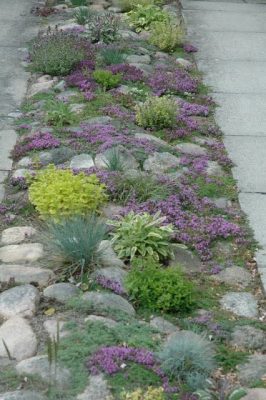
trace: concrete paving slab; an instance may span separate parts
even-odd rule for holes
[[[208,11],[206,14],[206,11],[194,10],[187,10],[185,16],[186,20],[189,30],[195,33],[200,29],[201,31],[226,32],[266,32],[266,28],[265,17],[264,13],[248,13],[228,12],[225,19],[225,14],[220,11]]]
[[[265,95],[249,94],[214,93],[213,96],[216,102],[220,105],[216,110],[215,116],[218,124],[225,135],[266,136],[266,102]]]
[[[208,1],[197,1],[183,0],[182,3],[184,10],[191,10],[220,11],[227,12],[250,13],[266,13],[265,4],[247,4],[243,2],[234,1],[234,2]]]
[[[238,186],[241,192],[266,192],[266,137],[231,136],[225,136],[224,141],[225,145],[230,157],[236,165],[233,169],[234,176],[238,181]],[[266,208],[266,196],[265,198],[265,210]]]
[[[205,82],[213,88],[214,92],[231,93],[258,93],[256,94],[266,93],[266,62],[240,61],[205,60],[201,60],[197,58],[199,69],[205,74]]]
[[[262,283],[262,287],[264,291],[265,296],[266,294],[266,251],[264,250],[260,250],[256,252],[256,258],[258,269],[259,275],[260,273],[260,278]]]
[[[0,131],[0,170],[10,170],[12,167],[12,161],[9,157],[11,149],[13,148],[16,142],[17,137],[16,132],[12,129],[7,129],[9,130],[4,130]]]

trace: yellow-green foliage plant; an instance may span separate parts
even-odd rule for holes
[[[178,46],[182,44],[184,36],[184,32],[181,26],[174,24],[170,21],[165,21],[157,22],[153,23],[151,27],[151,35],[149,39],[150,43],[156,46],[161,50],[167,52],[171,52],[175,50]]]
[[[71,170],[57,170],[54,165],[49,165],[46,169],[39,171],[31,184],[29,188],[29,200],[40,214],[42,218],[51,218],[55,220],[59,220],[63,217],[75,215],[84,215],[88,213],[97,211],[107,199],[105,191],[105,185],[101,184],[95,174],[88,176],[81,172],[75,176]]]
[[[157,388],[149,387],[146,392],[141,389],[138,389],[133,392],[123,392],[122,395],[122,400],[165,400],[164,391],[162,387]]]
[[[178,106],[176,102],[172,99],[167,96],[158,97],[154,96],[155,97],[151,97],[141,104],[136,106],[136,120],[137,124],[145,128],[156,128],[160,129],[165,128],[169,128],[173,127],[176,123],[178,112]]]

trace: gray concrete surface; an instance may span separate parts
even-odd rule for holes
[[[3,177],[7,177],[7,172],[12,168],[12,162],[9,157],[10,151],[14,145],[16,140],[16,134],[12,126],[12,118],[8,118],[8,114],[18,109],[26,91],[28,75],[21,64],[23,57],[23,50],[27,45],[28,41],[37,33],[37,19],[30,14],[30,12],[35,0],[1,0],[0,11],[0,201],[2,201],[4,194]]]
[[[183,12],[187,25],[189,37],[192,43],[199,47],[199,51],[196,56],[199,69],[204,73],[205,82],[212,87],[214,97],[220,106],[216,112],[216,119],[224,134],[224,142],[231,158],[234,162],[233,174],[238,181],[240,204],[248,217],[256,238],[262,248],[257,253],[258,266],[263,286],[266,294],[266,0],[201,1],[193,0],[182,0]]]

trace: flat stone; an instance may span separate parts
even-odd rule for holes
[[[110,328],[114,328],[117,324],[117,322],[109,318],[104,317],[95,315],[88,315],[90,316],[86,317],[84,321],[87,322],[94,322],[98,323],[99,322],[106,326],[106,327]]]
[[[239,365],[237,369],[238,371],[238,376],[241,384],[243,385],[247,385],[258,380],[265,378],[266,372],[266,354],[254,354],[249,357],[248,361],[244,364]]]
[[[94,167],[94,162],[90,154],[81,154],[76,156],[75,156],[71,159],[70,166],[71,169],[88,169],[92,167]]]
[[[163,147],[171,147],[167,142],[155,136],[150,134],[140,133],[136,133],[135,136],[138,139],[143,139],[148,140]]]
[[[22,160],[21,158],[17,165],[24,168],[25,166],[26,168],[31,166],[33,163],[30,157],[26,156],[27,157],[23,157]]]
[[[41,286],[46,286],[49,282],[55,278],[53,271],[46,269],[32,266],[18,265],[4,264],[0,264],[0,282],[8,282],[13,279],[16,283],[21,284],[35,283]]]
[[[121,145],[119,145],[107,150],[103,153],[100,153],[96,155],[95,160],[95,165],[97,168],[101,168],[105,169],[108,168],[108,163],[111,156],[112,158],[112,153],[115,153],[121,162],[121,166],[125,169],[138,169],[139,165],[139,164],[135,158],[128,149]]]
[[[77,400],[109,400],[113,399],[106,380],[105,379],[103,374],[99,374],[99,375],[90,376],[89,380],[89,384],[83,393],[77,396]]]
[[[213,198],[211,199],[216,207],[220,209],[226,209],[229,205],[230,201],[226,198],[224,197],[220,197],[222,198]]]
[[[86,105],[82,103],[77,103],[79,104],[71,104],[69,107],[71,112],[78,114],[81,114],[84,110],[86,106]]]
[[[8,245],[8,244],[12,244],[19,243],[29,238],[35,234],[36,234],[36,229],[32,227],[28,226],[21,226],[17,227],[13,227],[5,229],[2,233],[1,239],[1,243]]]
[[[66,302],[72,298],[77,296],[82,293],[80,289],[74,285],[73,285],[69,283],[65,283],[61,282],[63,283],[56,283],[44,289],[43,293],[44,297],[54,299],[62,303]]]
[[[1,394],[0,395],[0,400],[45,400],[45,398],[40,394],[34,391],[18,390],[13,392],[8,392]]]
[[[39,243],[27,243],[29,244],[8,245],[0,248],[0,259],[4,262],[9,263],[22,261],[23,262],[32,262],[36,261],[44,256],[44,254],[43,245]]]
[[[165,172],[169,169],[171,168],[175,168],[180,166],[180,159],[171,154],[167,152],[161,152],[163,153],[155,152],[146,159],[143,166],[143,169],[147,171],[156,171],[157,173],[161,173]]]
[[[59,338],[62,338],[68,335],[68,331],[64,331],[64,327],[66,323],[66,322],[55,319],[49,319],[44,322],[43,326],[46,331],[51,339],[55,339],[56,341],[58,333],[60,333],[59,334]],[[59,327],[59,332],[58,332],[57,331]]]
[[[143,64],[150,64],[151,60],[150,56],[148,55],[130,55],[126,57],[126,62],[130,64],[134,64],[138,63]]]
[[[208,161],[207,164],[206,173],[207,175],[220,176],[224,176],[225,174],[222,168],[218,163],[219,162],[213,161]]]
[[[23,318],[19,317],[14,317],[4,322],[0,327],[0,357],[7,357],[7,353],[3,343],[3,339],[12,358],[16,359],[18,361],[31,357],[35,355],[37,351],[37,340],[35,335],[31,327],[27,321]]]
[[[100,268],[91,274],[91,278],[93,279],[97,279],[97,278],[102,276],[109,280],[117,282],[120,284],[121,288],[124,292],[126,292],[125,283],[126,278],[128,274],[126,271],[119,267],[108,267],[106,268]]]
[[[118,267],[122,268],[126,266],[125,265],[122,260],[118,258],[112,247],[111,242],[107,240],[102,240],[99,246],[99,256],[100,262],[103,267]]]
[[[128,30],[119,30],[118,33],[121,37],[123,39],[128,39],[139,40],[139,36],[135,32]]]
[[[109,7],[108,10],[110,12],[118,14],[122,12],[122,9],[119,7]]]
[[[228,285],[244,287],[244,288],[248,286],[251,282],[252,278],[251,274],[245,269],[243,267],[233,266],[234,267],[230,267],[223,270],[219,273],[211,277],[213,280],[228,284]]]
[[[101,210],[104,216],[109,219],[112,219],[120,215],[123,210],[123,207],[115,204],[109,203],[109,204],[102,208],[102,210]]]
[[[31,285],[27,284],[28,285],[18,286],[14,287],[5,291],[0,294],[0,316],[7,319],[13,317],[17,316],[26,317],[32,317],[36,312],[40,301],[40,297],[38,289]]]
[[[50,379],[50,367],[47,356],[43,355],[44,356],[38,356],[27,359],[20,362],[16,365],[16,369],[18,374],[23,376],[38,375],[46,382],[49,383]],[[66,388],[70,387],[71,383],[71,376],[70,371],[64,368],[57,366],[56,383],[59,388]],[[52,370],[54,370],[54,366],[52,364]]]
[[[75,154],[75,152],[71,149],[67,147],[63,146],[60,146],[62,147],[52,149],[48,152],[45,153],[47,153],[45,157],[42,156],[41,161],[42,164],[45,165],[52,163],[56,165],[64,163],[70,160]]]
[[[29,92],[28,93],[28,97],[32,97],[37,94],[39,93],[48,92],[53,86],[55,82],[53,79],[51,80],[50,80],[33,84],[30,88]]]
[[[250,293],[246,292],[230,292],[225,294],[220,301],[221,305],[224,309],[234,313],[239,316],[250,318],[256,318],[258,315],[258,306],[257,301],[254,296]]]
[[[19,169],[18,169],[13,172],[12,177],[13,179],[17,179],[26,178],[30,173],[31,172],[27,169],[23,168]]]
[[[188,68],[188,69],[193,67],[193,64],[188,60],[181,58],[177,58],[176,61],[177,64],[186,69]]]
[[[179,328],[165,319],[161,317],[155,317],[150,320],[150,326],[158,331],[163,334],[171,334],[176,333],[179,329]]]
[[[99,292],[87,292],[83,294],[82,299],[90,303],[96,312],[101,312],[106,311],[109,309],[113,311],[120,311],[132,316],[135,316],[135,311],[132,305],[126,300],[122,297],[118,295],[110,293]]]
[[[67,90],[66,90],[62,92],[57,95],[56,94],[56,99],[58,99],[60,101],[69,102],[71,98],[77,96],[77,92],[73,90],[69,90],[71,89]],[[57,84],[54,88],[55,90],[56,88]]]
[[[93,124],[107,124],[109,123],[114,119],[108,116],[100,116],[98,117],[94,117],[90,118],[85,121],[84,122],[84,123]]]
[[[247,393],[245,396],[240,399],[242,400],[265,400],[266,398],[266,389],[260,388],[256,388],[252,389],[247,389]]]
[[[140,70],[141,71],[142,71],[144,76],[147,77],[151,75],[153,71],[153,67],[150,65],[142,63],[132,63],[128,64]]]
[[[66,84],[65,80],[63,80],[59,81],[54,87],[54,90],[61,92],[63,92],[66,88]]]
[[[230,341],[230,345],[236,348],[244,348],[250,350],[258,350],[262,352],[266,350],[266,332],[262,330],[248,325],[243,326],[237,326],[235,327]]]
[[[202,156],[207,154],[207,150],[204,148],[196,144],[192,143],[180,143],[176,145],[175,148],[182,153],[197,156]]]
[[[181,247],[176,247],[174,250],[174,259],[170,261],[170,266],[180,266],[185,272],[190,273],[198,273],[201,271],[202,265],[201,261],[198,256],[189,250],[189,249]]]
[[[66,31],[69,30],[78,29],[82,26],[78,24],[73,22],[69,22],[71,23],[65,23],[67,24],[60,25],[60,30]]]

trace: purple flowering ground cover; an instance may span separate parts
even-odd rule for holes
[[[36,332],[39,345],[37,355],[47,353],[47,334],[40,327],[43,322],[61,320],[65,322],[67,332],[55,350],[56,364],[70,370],[70,387],[64,388],[49,380],[49,391],[46,383],[38,383],[29,375],[25,381],[10,367],[3,367],[4,374],[14,377],[2,383],[0,364],[0,394],[20,387],[27,389],[35,388],[48,399],[84,399],[77,396],[85,390],[90,378],[102,376],[107,387],[108,395],[100,393],[95,400],[150,400],[143,394],[148,390],[162,388],[162,397],[153,396],[153,400],[187,400],[214,399],[228,400],[231,393],[240,387],[266,387],[262,375],[243,383],[236,367],[246,362],[248,355],[265,351],[265,328],[262,293],[259,286],[254,253],[256,246],[245,217],[239,206],[236,185],[231,172],[233,166],[222,141],[222,135],[214,120],[215,103],[209,94],[196,67],[193,56],[197,49],[185,39],[170,53],[162,51],[148,40],[151,32],[134,29],[121,11],[109,17],[108,8],[117,6],[117,1],[107,0],[104,7],[96,1],[89,2],[90,11],[101,12],[93,22],[81,26],[77,17],[74,25],[68,25],[71,8],[67,2],[55,2],[59,7],[38,8],[37,15],[44,15],[48,24],[66,25],[68,30],[86,46],[86,59],[76,63],[68,74],[44,79],[54,79],[50,88],[28,97],[21,106],[22,116],[15,121],[19,137],[12,153],[14,170],[7,180],[5,200],[0,204],[0,231],[11,227],[33,225],[41,234],[46,228],[43,219],[28,198],[29,189],[41,170],[52,164],[59,170],[70,170],[75,177],[84,172],[85,177],[95,176],[104,187],[108,201],[97,211],[107,225],[104,239],[110,241],[116,230],[107,220],[119,221],[131,212],[142,215],[146,213],[163,217],[163,230],[170,226],[169,246],[174,245],[174,259],[167,257],[160,259],[159,266],[164,272],[181,266],[184,275],[194,288],[192,306],[169,313],[162,308],[148,308],[137,297],[137,287],[129,290],[125,279],[135,267],[129,256],[119,256],[119,250],[107,252],[103,259],[93,255],[92,268],[102,268],[95,278],[77,264],[66,261],[51,252],[44,235],[37,238],[45,245],[46,254],[39,264],[54,270],[54,278],[43,286],[55,283],[69,283],[81,294],[63,304],[44,295],[32,324]],[[165,95],[176,106],[174,118],[163,128],[155,123],[141,124],[137,113],[149,98],[162,99]],[[188,353],[179,353],[170,373],[162,359],[161,351],[175,332],[190,334],[191,348]],[[252,316],[238,314],[220,304],[223,296],[231,292],[250,293],[256,302],[257,312]],[[194,366],[201,351],[193,348],[193,340],[200,341],[203,337],[215,351],[215,368],[200,382],[201,366],[206,360],[200,360],[195,373]],[[258,337],[264,336],[261,346],[247,343],[237,345],[232,341],[238,327],[253,328]],[[59,193],[52,192],[52,201],[67,196],[64,186],[58,186]],[[107,297],[103,307],[101,300],[86,301],[86,294]],[[105,79],[95,81],[95,70],[105,70]],[[0,283],[0,294],[14,284],[12,279],[6,283]],[[56,100],[52,114],[47,119],[47,106],[51,100]],[[119,76],[119,83],[106,82],[110,73]],[[42,73],[35,73],[32,77],[33,84],[42,82]],[[176,18],[180,18],[179,11],[170,1],[165,1],[175,12]],[[166,296],[171,297],[171,282],[168,283]],[[150,277],[143,277],[143,287],[148,290],[145,285]],[[119,33],[114,27],[123,20]],[[102,39],[97,44],[93,31]],[[72,244],[77,242],[74,232],[71,238]],[[36,286],[41,290],[46,288],[36,282]],[[181,359],[183,363],[181,373],[178,366]],[[245,281],[238,268],[247,276]],[[235,269],[237,276],[228,274]],[[138,389],[143,393],[136,398]]]

